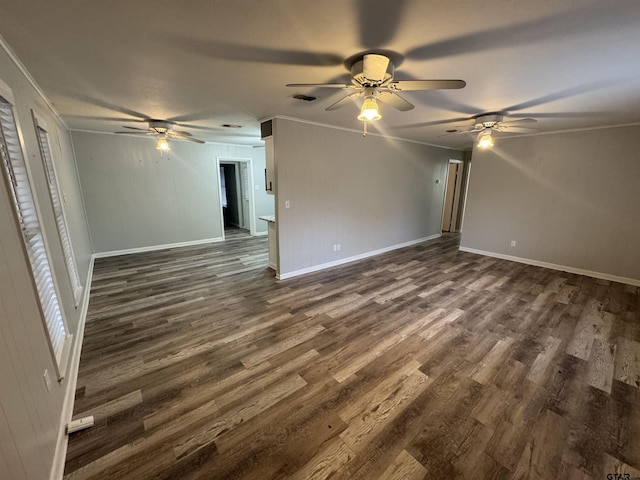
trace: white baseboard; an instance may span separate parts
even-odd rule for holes
[[[256,236],[266,236],[268,233],[268,231],[260,231],[262,232],[257,232],[253,235]]]
[[[158,245],[121,250],[95,253],[92,257],[97,258],[102,258],[123,255],[148,252],[173,248],[201,245],[203,244],[220,242],[224,241],[224,237],[217,237],[206,239],[198,240],[168,244]]]
[[[521,257],[474,249],[460,246],[459,249],[461,251],[508,260],[520,263],[547,268],[554,270],[563,271],[567,272],[620,283],[636,286],[640,286],[640,280],[603,273],[562,265],[545,262]]]
[[[74,336],[75,339],[70,356],[70,361],[67,367],[66,384],[58,434],[53,464],[51,469],[50,480],[62,480],[63,478],[68,442],[68,437],[66,431],[66,425],[72,418],[81,352],[88,309],[94,265],[96,256],[92,255],[90,262],[82,300],[77,330]]]
[[[280,273],[275,277],[279,280],[283,280],[306,274],[311,273],[360,260],[398,249],[403,248],[441,237],[441,233],[439,233],[431,236],[398,244],[357,255],[340,259],[330,262],[309,267],[291,272]]]

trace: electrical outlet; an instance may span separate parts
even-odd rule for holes
[[[516,240],[511,240],[510,246],[512,247],[516,247],[516,242],[517,244]]]
[[[51,390],[51,379],[47,368],[45,370],[43,375],[45,384],[48,392],[52,391]]]

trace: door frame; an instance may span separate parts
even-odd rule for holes
[[[246,163],[248,176],[249,177],[246,182],[249,196],[250,235],[255,237],[256,229],[255,206],[253,171],[253,159],[249,157],[236,157],[216,156],[216,175],[218,182],[218,194],[219,198],[220,220],[221,232],[223,240],[225,239],[224,228],[224,223],[222,201],[222,197],[220,171],[220,167],[221,163]],[[240,178],[242,174],[242,169],[238,167],[237,172],[240,184],[242,185],[242,179]]]
[[[446,170],[445,180],[444,185],[444,191],[442,209],[440,224],[440,229],[441,233],[444,233],[443,228],[444,214],[445,216],[446,201],[448,190],[448,185],[450,168],[451,164],[457,164],[461,165],[462,169],[458,174],[457,191],[458,199],[460,199],[461,192],[465,166],[465,162],[463,160],[455,159],[449,159],[447,163]],[[454,197],[452,200],[452,211],[455,204],[455,198],[456,194],[454,191]],[[454,232],[450,233],[457,233],[462,230],[456,230],[454,225]],[[464,212],[463,210],[462,215],[463,219]],[[458,207],[460,203],[458,200]],[[456,218],[457,221],[457,215]]]

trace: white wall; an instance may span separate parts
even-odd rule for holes
[[[595,274],[640,280],[640,136],[640,127],[635,126],[516,138],[500,138],[493,149],[486,151],[474,150],[468,196],[461,243],[462,247],[584,270]],[[517,240],[516,248],[510,247],[510,240]]]
[[[279,274],[285,276],[297,272],[440,234],[447,165],[450,158],[462,159],[462,152],[370,135],[365,138],[357,133],[277,117],[274,121],[274,141],[276,161],[277,221],[279,248]],[[333,244],[340,244],[340,251],[333,251]],[[285,207],[285,201],[290,201],[290,209]]]
[[[273,199],[265,194],[264,181],[264,148],[194,143],[175,141],[171,142],[171,151],[162,155],[156,150],[154,138],[80,132],[72,133],[94,250],[96,252],[108,252],[194,241],[221,238],[219,173],[216,167],[216,156],[226,159],[241,158],[252,158],[256,205],[256,216],[273,214]],[[267,228],[264,221],[256,219],[258,232],[266,232]]]
[[[4,175],[0,174],[0,447],[0,477],[15,480],[22,479],[39,480],[48,478],[59,442],[67,392],[71,379],[67,370],[67,377],[61,382],[55,381],[55,369],[39,308],[28,261],[22,243],[21,233],[17,225]],[[60,303],[71,332],[77,334],[81,312],[76,306],[61,247],[31,115],[32,108],[46,121],[52,153],[60,188],[67,198],[63,205],[81,282],[86,287],[91,255],[90,244],[71,145],[66,129],[3,48],[0,47],[0,79],[11,89],[24,147],[24,154],[32,175],[32,184],[41,215],[40,221],[46,237],[54,276],[60,295]],[[43,377],[45,369],[53,376],[51,392],[47,391]]]

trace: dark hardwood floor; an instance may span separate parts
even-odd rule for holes
[[[640,288],[457,251],[457,237],[446,237],[329,270],[278,283],[267,266],[267,240],[263,237],[96,260],[74,412],[76,417],[95,415],[96,426],[70,436],[65,479],[494,479],[606,479],[609,472],[640,476]]]

